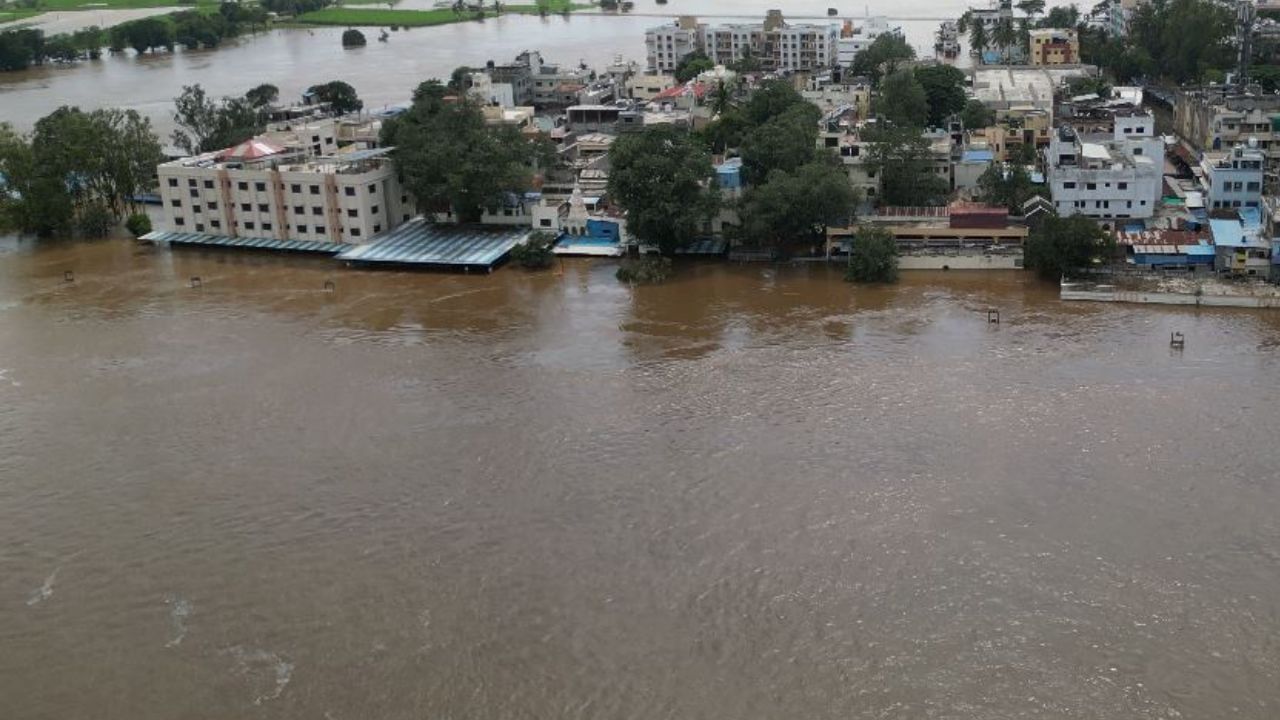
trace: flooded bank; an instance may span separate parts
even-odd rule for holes
[[[0,244],[0,717],[486,717],[873,717],[1274,718],[1279,710],[1280,505],[1274,430],[1280,420],[1280,315],[1260,312],[1059,302],[1056,289],[1022,273],[906,273],[898,286],[855,289],[824,267],[686,265],[671,284],[633,289],[614,281],[610,263],[566,262],[561,272],[498,271],[491,276],[335,271],[328,262],[220,252],[169,251],[124,241],[39,244]],[[1183,353],[1168,350],[1170,330],[1187,334]],[[987,325],[986,308],[1001,308],[1003,323]]]

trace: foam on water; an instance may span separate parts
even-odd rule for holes
[[[27,606],[34,606],[52,597],[55,583],[62,565],[59,565],[47,576],[43,584],[38,588],[32,592],[27,601]]]
[[[251,679],[257,693],[252,701],[255,706],[278,698],[290,681],[294,664],[284,659],[277,653],[259,649],[247,649],[237,645],[227,651],[236,661],[235,673]],[[274,680],[272,685],[265,684],[268,679]]]
[[[165,647],[174,647],[180,644],[187,634],[186,620],[193,614],[193,607],[191,603],[182,597],[170,594],[165,597],[164,601],[169,607],[170,618],[173,629],[173,637],[166,643]]]

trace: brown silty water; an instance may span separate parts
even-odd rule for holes
[[[326,261],[157,249],[124,241],[34,244],[0,243],[0,717],[7,718],[950,718],[1275,718],[1280,712],[1280,500],[1275,430],[1280,420],[1280,314],[1065,303],[1024,273],[908,273],[896,287],[853,288],[830,269],[689,264],[668,285],[631,288],[614,280],[610,262],[571,262],[543,274],[504,268],[490,276],[343,271]],[[1171,330],[1187,334],[1183,353],[1167,348]]]

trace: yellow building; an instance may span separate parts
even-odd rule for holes
[[[1058,29],[1048,28],[1030,30],[1030,64],[1035,66],[1056,65],[1072,65],[1080,63],[1080,48],[1077,32],[1073,29]]]

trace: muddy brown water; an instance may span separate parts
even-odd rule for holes
[[[504,268],[490,276],[343,271],[322,260],[149,248],[126,241],[0,244],[0,718],[278,718],[1274,718],[1280,714],[1280,381],[1280,314],[1064,303],[1025,274],[908,273],[896,287],[853,289],[825,268],[689,265],[667,286],[631,288],[614,281],[610,262],[573,262],[539,275]],[[1170,330],[1187,333],[1185,352],[1168,350]],[[986,308],[1001,308],[1003,324],[988,325]]]

